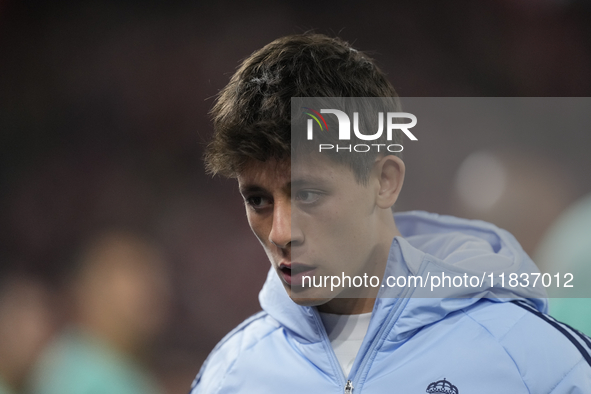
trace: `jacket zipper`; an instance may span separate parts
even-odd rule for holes
[[[336,364],[336,369],[338,370],[337,374],[340,374],[343,380],[341,381],[345,382],[344,391],[347,394],[352,393],[353,387],[352,382],[344,374],[337,359],[325,329],[320,317],[319,313],[316,309],[314,312],[314,317],[318,326],[323,334],[323,340],[327,345],[330,350],[329,355],[332,359],[335,366]]]
[[[390,312],[389,317],[385,322],[372,342],[367,352],[362,355],[362,361],[357,370],[357,374],[365,369],[368,361],[368,355],[372,353],[377,345],[381,337],[386,334],[386,328],[392,323],[390,320],[397,312],[400,308],[402,301],[401,303],[400,299]],[[345,387],[345,394],[349,394],[353,392],[354,386],[353,388],[352,380],[347,380]],[[404,292],[403,296],[406,294]]]
[[[352,383],[351,380],[347,380],[344,391],[345,394],[351,394],[353,392],[353,388],[354,388]]]
[[[385,328],[388,326],[389,320],[388,318],[384,325],[381,329],[376,337],[372,342],[368,351],[362,357],[362,362],[358,371],[365,369],[367,362],[367,354],[371,354],[377,344],[378,340],[384,333]],[[345,376],[342,371],[339,363],[333,350],[331,351],[331,355],[339,370],[341,375],[345,381],[344,392],[346,394],[352,394],[354,387],[351,379]],[[332,350],[332,346],[329,341],[328,336],[325,329],[320,317],[319,313],[316,309],[315,314],[315,318],[318,324],[322,329],[324,338],[322,339],[328,343],[329,348]],[[394,312],[400,308],[400,304],[397,304],[390,313],[390,317],[397,312]]]

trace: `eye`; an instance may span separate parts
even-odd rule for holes
[[[255,210],[260,210],[265,208],[271,205],[271,201],[269,198],[262,196],[249,196],[251,197],[246,197],[245,200],[246,204],[248,205]]]
[[[310,204],[316,202],[321,197],[321,193],[313,191],[307,190],[302,190],[295,193],[295,200],[305,204]]]

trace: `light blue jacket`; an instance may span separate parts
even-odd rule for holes
[[[224,338],[211,353],[193,384],[191,394],[236,393],[365,393],[526,394],[591,393],[591,341],[546,317],[547,302],[537,288],[505,285],[502,289],[496,277],[502,273],[536,273],[537,268],[511,235],[491,224],[420,212],[396,214],[396,223],[403,237],[396,237],[392,243],[385,278],[389,275],[464,275],[493,274],[493,285],[488,281],[477,287],[450,287],[434,297],[429,288],[388,289],[376,300],[369,328],[349,376],[344,376],[335,356],[316,308],[299,306],[290,300],[274,271],[270,271],[259,297],[263,311],[249,318]]]

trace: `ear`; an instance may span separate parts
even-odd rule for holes
[[[399,157],[392,155],[388,155],[377,159],[374,166],[374,170],[377,177],[379,188],[376,198],[376,203],[380,208],[387,209],[392,207],[397,200],[403,184],[405,173],[405,167],[404,163]]]

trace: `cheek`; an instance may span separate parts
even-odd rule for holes
[[[361,229],[364,224],[363,217],[357,214],[355,207],[349,208],[348,205],[343,204],[344,208],[339,205],[326,210],[316,217],[309,227],[309,230],[316,233],[327,242],[332,244],[345,245],[358,240]]]
[[[363,205],[354,201],[343,201],[318,215],[306,225],[306,238],[309,242],[306,252],[317,257],[321,255],[326,268],[350,270],[360,264],[366,257],[368,246],[374,242],[372,234],[368,225],[367,209],[362,209]]]
[[[251,229],[255,235],[264,246],[267,244],[266,241],[269,237],[270,229],[270,224],[267,223],[268,219],[261,215],[254,212],[248,208],[246,208],[247,219]]]

